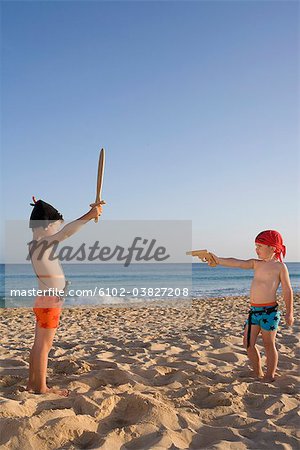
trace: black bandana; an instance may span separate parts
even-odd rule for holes
[[[58,220],[63,220],[63,216],[51,205],[47,203],[42,200],[38,200],[33,204],[30,205],[34,206],[30,217],[29,228],[46,227],[50,223],[54,222]]]

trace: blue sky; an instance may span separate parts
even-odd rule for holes
[[[52,203],[70,220],[82,215],[94,199],[98,153],[101,146],[106,148],[106,164],[103,194],[107,204],[103,219],[185,219],[193,221],[194,248],[209,248],[220,256],[253,257],[253,239],[259,231],[270,228],[279,230],[283,235],[287,248],[287,261],[299,261],[299,156],[299,40],[299,3],[286,1],[154,2],[54,2],[2,2],[2,224],[8,219],[25,220],[30,215],[31,194]]]

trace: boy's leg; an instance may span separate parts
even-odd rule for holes
[[[266,374],[264,378],[267,381],[274,381],[278,362],[278,353],[276,348],[275,341],[277,330],[275,330],[271,331],[262,329],[262,335],[264,346],[266,352],[267,368]]]
[[[252,323],[251,328],[250,344],[248,348],[247,347],[247,341],[248,325],[246,325],[244,332],[244,338],[243,342],[244,346],[247,350],[247,353],[255,376],[258,377],[263,377],[263,373],[261,365],[261,358],[257,348],[255,344],[256,344],[257,337],[261,329],[258,325],[253,325]]]
[[[30,362],[30,376],[28,385],[28,389],[36,393],[44,394],[45,393],[56,393],[64,396],[68,395],[68,390],[64,389],[59,390],[54,388],[50,389],[47,387],[46,380],[47,376],[48,356],[50,350],[52,346],[53,341],[57,328],[42,328],[37,324],[34,344],[31,351]]]
[[[35,340],[31,351],[30,360],[30,376],[29,383],[30,389],[34,390],[34,392],[38,392],[42,393],[47,391],[46,379],[48,360],[48,355],[50,350],[52,346],[54,336],[56,332],[56,328],[41,328],[36,324]]]
[[[27,386],[27,390],[32,390],[34,386],[35,379],[33,367],[33,348],[30,352],[29,367],[29,378]],[[38,325],[36,321],[35,328],[35,337],[37,333],[37,327]]]

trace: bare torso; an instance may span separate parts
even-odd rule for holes
[[[278,261],[266,261],[256,260],[254,263],[254,277],[251,285],[250,294],[250,298],[251,304],[261,304],[276,303],[276,293],[280,283],[280,271],[283,264]]]
[[[40,290],[45,290],[48,288],[53,288],[59,290],[64,289],[65,285],[65,278],[64,273],[58,258],[53,259],[52,251],[52,247],[43,251],[42,254],[38,248],[32,252],[31,258],[33,266],[35,271],[38,276],[38,285]]]

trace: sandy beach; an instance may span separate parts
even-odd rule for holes
[[[274,383],[264,383],[250,377],[246,352],[242,345],[242,328],[247,314],[249,301],[247,297],[195,300],[188,306],[166,307],[157,306],[113,307],[64,309],[57,334],[49,356],[48,385],[71,389],[70,397],[64,398],[54,394],[37,395],[26,392],[29,355],[34,335],[34,315],[30,309],[1,309],[0,332],[1,340],[0,363],[0,448],[13,450],[80,449],[122,450],[147,449],[220,449],[229,450],[258,449],[279,449],[286,450],[299,448],[300,441],[298,408],[299,404],[298,384],[299,380],[299,294],[295,298],[295,326],[289,330],[282,319],[277,338],[279,354],[278,376]],[[280,299],[281,310],[284,302]],[[262,343],[259,337],[259,349]]]

